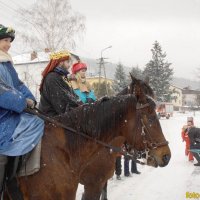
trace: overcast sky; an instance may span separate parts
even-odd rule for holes
[[[86,30],[82,41],[78,41],[76,52],[77,53],[82,56],[92,58],[100,58],[101,50],[111,45],[113,47],[103,52],[103,56],[108,57],[110,62],[116,63],[120,61],[125,65],[130,67],[137,65],[143,69],[145,65],[151,58],[151,51],[152,45],[156,40],[161,44],[163,51],[167,53],[167,58],[168,62],[171,62],[174,69],[175,76],[180,77],[185,77],[191,79],[196,79],[196,69],[200,67],[200,0],[116,0],[71,0],[72,9],[82,14],[86,17]],[[1,23],[6,24],[10,24],[14,27],[18,25],[13,20],[13,11],[2,4],[3,0],[0,0],[1,10],[0,8]],[[35,0],[19,0],[15,2],[14,0],[8,0],[4,2],[14,9],[20,6],[26,6]]]

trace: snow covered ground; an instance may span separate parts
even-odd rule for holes
[[[194,113],[189,112],[184,114],[179,113],[175,113],[173,117],[168,120],[164,118],[160,120],[161,125],[166,138],[168,140],[172,155],[170,162],[167,167],[161,168],[156,168],[145,166],[138,165],[138,170],[142,173],[139,175],[133,174],[132,177],[124,177],[122,173],[122,180],[116,180],[115,176],[109,181],[108,186],[108,199],[111,200],[177,200],[182,200],[186,199],[186,192],[195,193],[200,197],[200,167],[196,167],[192,164],[196,163],[196,159],[193,163],[189,162],[187,158],[184,154],[185,143],[182,142],[181,135],[181,128],[186,122],[188,116],[193,116],[195,125],[200,127],[200,113]],[[83,186],[79,185],[77,196],[77,200],[81,200],[81,195],[83,191]]]

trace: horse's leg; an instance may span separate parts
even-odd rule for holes
[[[107,197],[107,182],[106,182],[103,188],[101,195],[101,200],[108,200]]]
[[[76,198],[76,189],[74,188],[75,189],[67,190],[67,197],[66,195],[65,199],[70,200],[75,200]]]
[[[101,195],[101,200],[108,200],[107,197],[107,182],[106,182],[102,190]],[[85,198],[85,194],[83,193],[81,200],[87,200]]]
[[[94,185],[86,185],[88,186],[84,186],[84,194],[83,192],[82,199],[80,200],[100,200],[101,193],[102,191],[102,187],[101,187],[97,185],[96,184],[94,188]]]

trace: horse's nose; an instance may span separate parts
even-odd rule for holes
[[[167,155],[164,155],[162,159],[165,165],[167,165],[168,164],[171,157],[169,154],[165,154]]]

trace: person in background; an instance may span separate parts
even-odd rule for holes
[[[131,176],[131,174],[132,173],[139,174],[141,173],[137,170],[137,165],[135,161],[133,160],[131,160],[131,172],[130,174],[129,166],[129,162],[130,160],[129,156],[124,156],[124,176],[127,177]],[[116,159],[115,166],[115,170],[116,178],[119,180],[121,180],[121,176],[122,170],[121,160],[122,156],[120,154]],[[126,147],[126,143],[122,148],[126,149],[127,145]]]
[[[186,146],[185,147],[185,155],[189,157],[188,158],[189,161],[193,161],[194,160],[192,152],[189,151],[190,147],[190,140],[188,134],[188,130],[189,132],[190,128],[194,126],[194,122],[193,117],[188,117],[187,120],[187,125],[185,125],[183,126],[181,134],[183,142],[185,142]]]
[[[82,102],[83,103],[91,103],[95,101],[96,101],[96,97],[93,90],[92,90],[90,85],[87,81],[86,76],[87,67],[85,63],[80,62],[76,62],[72,67],[72,74],[75,75],[75,79],[71,81],[72,87],[75,93],[79,98]]]
[[[0,197],[1,195],[3,182],[4,178],[5,168],[9,157],[14,157],[24,155],[32,151],[39,142],[43,136],[44,124],[43,120],[34,115],[29,114],[25,112],[25,108],[33,109],[36,104],[36,100],[31,92],[18,77],[16,70],[14,68],[12,58],[8,52],[15,37],[15,31],[11,28],[0,24]]]
[[[188,134],[190,141],[190,149],[193,153],[193,155],[197,161],[198,162],[193,165],[196,166],[200,166],[200,129],[198,128],[193,127],[193,128],[190,129],[188,133]]]
[[[116,158],[115,167],[115,172],[117,180],[121,180],[122,167],[121,162],[121,155]]]
[[[67,51],[63,51],[59,52],[51,53],[50,57],[50,61],[43,72],[42,73],[43,78],[42,79],[40,87],[40,92],[41,94],[39,108],[41,111],[49,116],[55,116],[69,111],[70,109],[78,107],[80,104],[80,102],[74,92],[71,86],[70,80],[71,78],[69,71],[68,71],[72,64],[71,54]]]
[[[124,158],[124,175],[128,177],[128,176],[132,175],[130,173],[129,167],[129,163],[130,159],[125,157]],[[137,170],[137,165],[135,161],[133,160],[131,160],[131,173],[139,174],[142,173]]]

